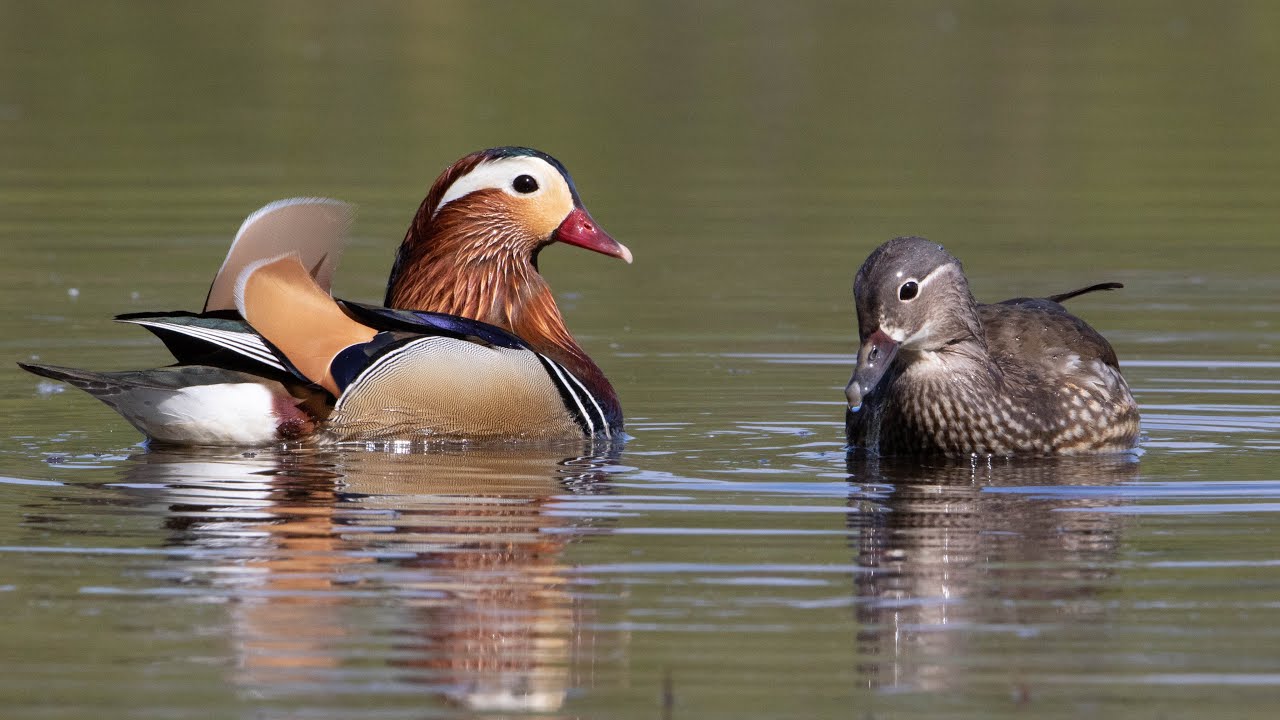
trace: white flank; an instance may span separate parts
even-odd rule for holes
[[[147,435],[157,440],[200,445],[263,445],[277,441],[277,419],[273,406],[273,395],[267,387],[254,383],[225,383],[220,384],[192,386],[172,391],[153,390],[131,393],[127,400],[116,402],[117,409]]]
[[[438,213],[446,204],[477,191],[485,189],[501,189],[511,195],[519,197],[534,197],[543,192],[555,182],[564,185],[565,181],[558,170],[541,158],[529,156],[518,156],[498,159],[479,164],[469,172],[456,180],[445,192],[434,212]],[[528,194],[518,194],[512,187],[512,181],[520,175],[530,175],[538,182],[538,190]]]

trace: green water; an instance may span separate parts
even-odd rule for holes
[[[702,3],[0,3],[0,357],[106,369],[140,368],[169,361],[153,338],[108,320],[120,312],[197,308],[241,218],[274,198],[324,194],[358,203],[361,214],[335,283],[339,296],[377,302],[398,240],[431,181],[451,161],[482,146],[530,144],[565,162],[595,219],[636,254],[633,266],[559,246],[540,258],[571,329],[617,386],[632,437],[624,446],[431,455],[366,452],[148,452],[133,429],[92,398],[0,365],[0,700],[6,717],[396,718],[541,716],[599,718],[1272,717],[1280,678],[1280,138],[1280,7],[1267,3]],[[1115,279],[1127,288],[1071,304],[1113,341],[1144,412],[1141,457],[947,466],[846,463],[841,409],[856,331],[848,287],[859,264],[878,243],[900,234],[926,234],[959,255],[981,300],[1049,293]]]

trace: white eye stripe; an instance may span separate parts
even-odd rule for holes
[[[438,213],[440,209],[449,203],[477,191],[487,189],[500,189],[514,196],[517,195],[511,184],[514,179],[521,175],[529,175],[535,179],[539,189],[532,192],[519,194],[522,197],[531,197],[543,191],[561,175],[557,170],[541,158],[529,156],[520,156],[496,159],[482,163],[458,179],[446,190],[434,212]]]
[[[949,265],[942,265],[935,268],[923,277],[916,280],[919,288],[917,295],[924,291],[925,287],[937,277],[944,274]]]

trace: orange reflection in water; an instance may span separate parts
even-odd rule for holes
[[[406,693],[422,692],[477,710],[556,712],[572,686],[576,648],[594,641],[580,631],[583,609],[572,593],[561,556],[576,527],[595,525],[592,519],[555,510],[557,496],[598,492],[609,457],[590,448],[559,448],[424,453],[338,452],[199,458],[155,452],[137,457],[128,470],[128,483],[165,503],[175,545],[211,551],[188,569],[194,579],[231,601],[231,638],[238,661],[238,682],[257,693],[340,692],[366,681],[374,668],[395,668],[391,675]]]

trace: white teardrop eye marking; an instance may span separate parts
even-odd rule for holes
[[[558,182],[566,187],[564,192],[568,193],[567,185],[557,170],[541,158],[529,156],[514,156],[484,162],[456,180],[443,195],[434,212],[438,211],[449,203],[477,191],[489,189],[498,189],[514,197],[528,198],[546,190]]]
[[[898,290],[898,296],[900,301],[905,302],[909,302],[917,297],[919,292],[919,285],[916,280],[910,279],[903,283]]]

